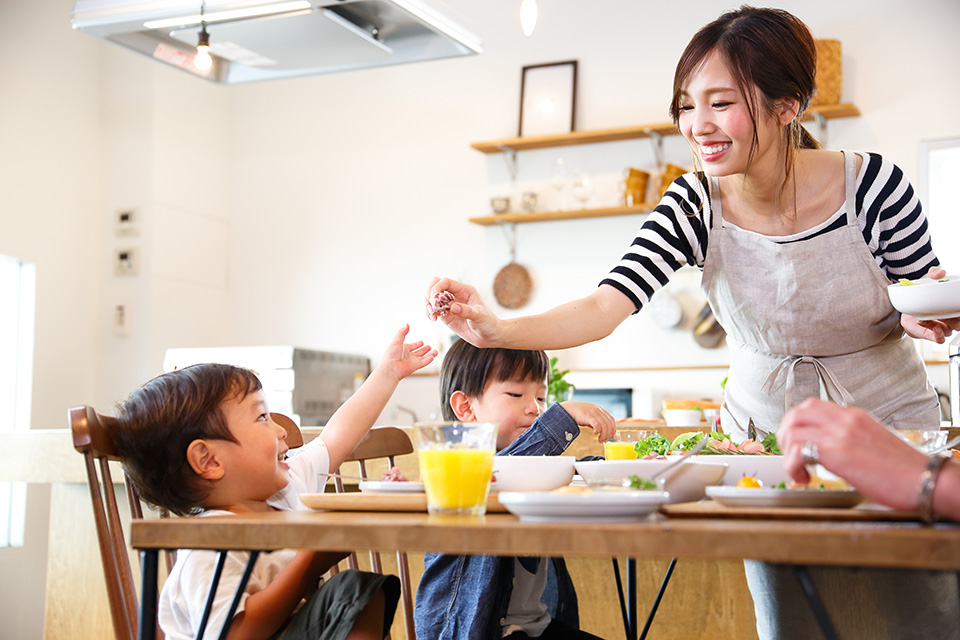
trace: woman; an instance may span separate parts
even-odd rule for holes
[[[484,305],[474,288],[448,279],[433,280],[428,293],[428,317],[437,318],[436,295],[446,290],[454,299],[443,307],[442,322],[474,345],[532,349],[569,348],[607,336],[632,313],[638,311],[683,263],[703,268],[702,288],[717,318],[728,334],[731,362],[721,419],[724,430],[742,441],[751,418],[761,433],[775,431],[785,411],[810,396],[862,407],[890,426],[915,429],[939,427],[938,400],[908,335],[941,342],[960,326],[960,319],[920,322],[893,310],[885,289],[891,280],[944,275],[931,246],[920,204],[899,168],[877,155],[822,150],[798,123],[815,92],[815,43],[805,24],[784,10],[745,8],[725,14],[699,31],[687,46],[676,68],[670,113],[693,150],[698,171],[678,178],[646,221],[623,259],[590,295],[535,316],[500,320]],[[813,620],[804,605],[788,612],[791,597],[781,590],[781,572],[768,565],[748,561],[747,574],[756,605],[760,637],[807,637],[804,625]],[[915,594],[948,590],[957,599],[956,577],[940,576],[948,585],[906,591]]]

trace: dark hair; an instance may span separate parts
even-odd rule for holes
[[[757,8],[745,5],[736,10],[725,13],[716,20],[700,29],[688,44],[676,67],[670,113],[673,122],[678,124],[683,86],[713,51],[718,51],[726,62],[747,105],[754,128],[754,136],[748,159],[748,168],[759,143],[756,129],[760,107],[769,115],[775,114],[776,101],[784,97],[795,98],[800,104],[797,116],[783,132],[788,137],[785,158],[785,176],[789,179],[795,149],[820,149],[819,143],[800,125],[800,117],[810,104],[816,90],[816,48],[814,39],[806,25],[787,11],[768,8]],[[761,105],[754,104],[752,86],[759,88]]]
[[[456,420],[450,401],[454,392],[459,391],[470,397],[480,397],[491,380],[504,381],[513,379],[530,380],[546,380],[549,373],[549,359],[544,351],[532,350],[517,350],[497,348],[478,348],[461,339],[456,341],[447,352],[444,357],[441,369],[440,391],[442,412],[444,420]]]
[[[158,376],[132,392],[127,400],[117,406],[116,415],[118,422],[113,434],[125,470],[145,501],[179,515],[195,514],[210,491],[210,484],[198,476],[187,462],[187,448],[196,438],[235,441],[221,409],[223,402],[233,398],[242,399],[263,387],[253,371],[229,365],[198,364]]]

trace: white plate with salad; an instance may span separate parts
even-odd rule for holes
[[[914,316],[919,320],[934,320],[960,317],[960,275],[949,275],[940,279],[921,278],[916,280],[901,279],[896,283],[888,286],[888,292],[892,305],[902,313]]]
[[[545,492],[500,492],[497,497],[503,506],[522,520],[531,522],[595,520],[609,522],[639,520],[656,511],[671,498],[667,491],[614,489],[608,490],[594,490],[583,487],[569,487],[560,490]]]
[[[825,508],[853,508],[864,500],[864,495],[852,490],[837,490],[810,488],[795,489],[774,487],[770,488],[743,488],[732,486],[714,486],[706,488],[706,495],[722,505],[732,507],[750,507]]]

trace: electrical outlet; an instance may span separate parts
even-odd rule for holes
[[[123,248],[115,250],[114,261],[114,275],[119,276],[134,276],[139,274],[139,253],[137,249],[133,248]]]
[[[114,334],[120,337],[129,337],[130,333],[130,323],[128,306],[124,304],[118,304],[114,306],[113,322]]]
[[[127,208],[125,209],[118,209],[115,213],[115,232],[117,236],[137,236],[140,232],[140,210],[136,208]]]

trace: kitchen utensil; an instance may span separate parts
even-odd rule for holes
[[[494,297],[500,305],[508,309],[516,309],[525,306],[529,301],[533,286],[533,281],[527,269],[515,261],[516,248],[516,231],[515,226],[511,226],[511,231],[508,241],[510,245],[511,261],[496,274],[493,284]]]
[[[691,459],[695,455],[704,449],[709,439],[704,436],[693,448],[685,452],[677,459],[653,475],[649,480],[660,483],[661,487],[665,485],[666,480],[676,467]],[[625,479],[624,486],[626,487],[630,486],[630,481]]]
[[[715,348],[721,345],[725,337],[726,333],[715,317],[710,307],[709,303],[705,303],[694,322],[693,336],[698,345],[704,348]]]
[[[941,446],[926,452],[930,455],[934,455],[953,448],[960,444],[960,434],[956,437],[951,439],[947,442]]]
[[[631,167],[624,170],[623,180],[619,184],[622,190],[621,205],[630,207],[639,206],[646,202],[646,197],[647,187],[650,176],[648,172]]]

